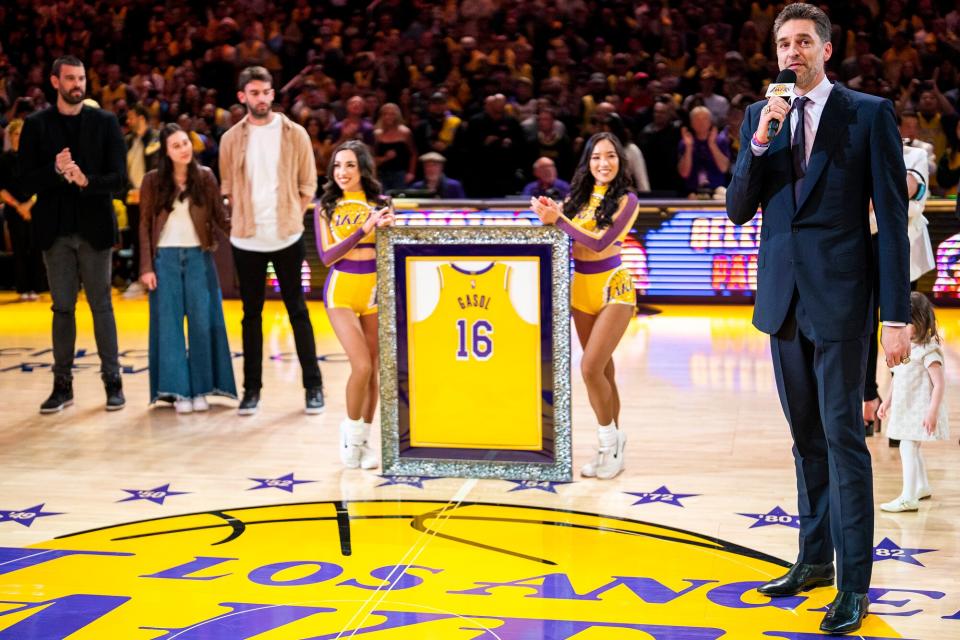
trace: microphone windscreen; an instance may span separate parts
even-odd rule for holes
[[[789,69],[785,69],[780,71],[776,79],[776,84],[795,84],[797,79],[797,75],[793,70]]]

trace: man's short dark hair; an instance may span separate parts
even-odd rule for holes
[[[272,85],[273,78],[269,71],[265,68],[261,66],[251,66],[246,68],[240,73],[238,81],[238,89],[243,92],[247,84],[253,81],[261,81]]]
[[[897,121],[898,125],[902,124],[903,120],[906,118],[910,118],[919,119],[917,112],[912,110],[905,110],[897,116]]]
[[[832,26],[829,17],[818,7],[812,4],[800,3],[796,3],[787,5],[776,18],[774,24],[774,41],[776,42],[777,35],[784,23],[790,20],[810,20],[814,22],[816,31],[818,36],[824,44],[831,41]]]
[[[51,72],[50,74],[59,78],[61,67],[65,65],[79,67],[84,67],[83,62],[75,56],[71,55],[66,55],[58,58],[54,61]]]
[[[149,111],[143,104],[138,102],[131,106],[129,110],[135,112],[138,116],[142,116],[144,118],[149,121],[149,117],[150,115]]]

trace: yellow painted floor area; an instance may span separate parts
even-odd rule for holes
[[[759,582],[780,574],[796,554],[796,496],[789,434],[777,400],[767,338],[751,327],[749,306],[658,306],[633,321],[615,356],[627,434],[627,471],[611,482],[576,478],[574,483],[521,483],[498,480],[391,478],[341,467],[336,450],[347,368],[320,303],[310,303],[327,396],[326,413],[307,417],[290,328],[280,302],[269,302],[265,311],[264,388],[260,413],[238,418],[234,402],[215,398],[208,413],[177,416],[170,407],[147,407],[147,300],[115,298],[128,407],[106,414],[88,311],[79,305],[75,405],[56,416],[39,416],[37,409],[50,390],[50,298],[26,304],[0,293],[0,391],[7,401],[0,419],[0,639],[280,640],[334,638],[409,639],[742,640],[814,637],[832,589],[772,602],[751,590]],[[955,438],[923,446],[935,495],[915,514],[878,514],[871,613],[857,638],[960,638],[960,537],[960,449]],[[880,434],[868,441],[874,457],[877,502],[888,500],[900,490],[899,455]],[[960,426],[960,410],[952,392],[960,382],[960,310],[939,310],[946,346],[951,422]],[[575,469],[589,457],[596,436],[577,368],[573,373]],[[231,347],[240,352],[240,302],[225,302]],[[235,358],[235,370],[240,384],[243,360]]]

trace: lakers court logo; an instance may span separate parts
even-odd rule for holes
[[[755,592],[755,585],[783,571],[782,562],[747,549],[688,532],[632,520],[536,507],[425,501],[360,501],[311,503],[223,510],[144,521],[65,536],[29,549],[0,549],[0,639],[68,638],[72,640],[332,640],[336,638],[478,640],[624,640],[812,639],[832,592],[769,600]],[[866,619],[862,637],[899,638],[880,618],[872,615]]]

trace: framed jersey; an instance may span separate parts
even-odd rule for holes
[[[388,475],[443,477],[447,476],[564,481],[571,479],[570,404],[569,254],[567,237],[556,228],[503,226],[465,227],[398,226],[377,232],[381,386],[381,427],[384,472]]]

